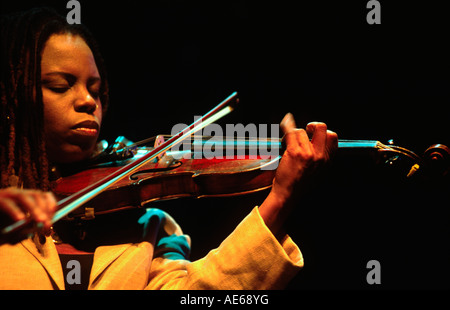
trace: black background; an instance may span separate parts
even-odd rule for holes
[[[193,122],[193,116],[203,114],[234,91],[239,91],[240,105],[234,112],[218,123],[268,124],[279,123],[286,112],[293,112],[299,128],[311,121],[323,121],[343,139],[372,139],[384,142],[390,139],[420,155],[434,142],[450,145],[448,104],[450,100],[448,31],[449,23],[448,10],[438,1],[381,1],[381,25],[367,25],[367,1],[81,1],[81,19],[96,36],[107,64],[111,93],[111,105],[104,121],[102,137],[111,141],[118,135],[124,135],[135,141],[162,133],[170,133],[173,124]],[[375,164],[366,157],[339,157],[323,181],[299,207],[289,223],[289,231],[305,255],[305,267],[288,288],[323,289],[397,289],[448,288],[449,262],[448,179],[441,182],[406,180],[403,173]],[[250,209],[261,202],[267,192],[244,197],[220,199],[182,200],[155,205],[169,211],[193,239],[192,259],[200,258],[223,240]],[[1,4],[2,13],[22,10],[43,4],[52,6],[66,16],[66,1],[15,1]],[[381,263],[381,285],[368,285],[366,263],[374,258]]]

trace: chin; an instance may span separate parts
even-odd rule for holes
[[[80,162],[89,159],[92,155],[95,148],[95,143],[93,146],[85,147],[77,145],[70,145],[60,146],[58,150],[53,152],[49,149],[49,159],[52,163],[59,164],[67,164]]]

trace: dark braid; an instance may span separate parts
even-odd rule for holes
[[[46,153],[44,128],[43,107],[40,71],[41,54],[46,42],[51,35],[68,33],[81,36],[92,50],[102,81],[100,96],[104,113],[108,104],[108,88],[105,68],[97,45],[90,32],[82,25],[68,25],[65,18],[51,9],[41,8],[9,16],[2,16],[1,20],[0,73],[1,77],[0,82],[1,119],[0,128],[0,167],[1,171],[0,188],[11,186],[22,186],[26,188],[38,188],[44,190],[50,190],[49,173],[49,165]]]

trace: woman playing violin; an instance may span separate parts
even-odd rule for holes
[[[101,125],[108,103],[108,86],[104,65],[96,44],[90,33],[83,26],[67,24],[65,19],[48,9],[39,9],[2,19],[1,54],[1,159],[0,217],[2,226],[28,217],[36,224],[32,235],[28,231],[3,239],[0,248],[0,289],[70,289],[73,283],[79,284],[79,277],[70,278],[67,272],[67,257],[81,262],[83,288],[96,289],[277,289],[285,287],[303,265],[303,257],[298,247],[284,231],[284,223],[294,207],[299,206],[308,183],[313,181],[316,169],[327,162],[337,146],[337,136],[322,123],[309,123],[305,130],[297,129],[292,114],[287,114],[280,124],[285,135],[286,150],[279,164],[271,191],[261,205],[253,209],[220,246],[198,261],[188,262],[190,239],[167,213],[156,209],[140,210],[132,215],[128,230],[135,229],[140,238],[128,238],[125,229],[114,232],[115,239],[106,243],[100,242],[89,250],[70,243],[61,233],[62,242],[54,243],[51,234],[51,219],[56,209],[56,200],[51,191],[52,172],[56,167],[82,163],[94,155]]]

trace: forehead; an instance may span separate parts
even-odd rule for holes
[[[77,35],[67,34],[55,34],[50,36],[46,43],[42,52],[41,67],[42,73],[54,71],[66,71],[76,73],[82,71],[91,75],[99,76],[98,70],[95,61],[93,54],[91,50],[84,40],[84,39]]]

